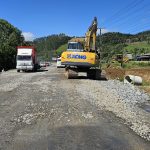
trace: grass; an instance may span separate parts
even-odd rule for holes
[[[119,80],[121,82],[125,81],[124,80],[124,77],[120,77]]]
[[[142,84],[142,86],[150,86],[150,82],[144,80]]]
[[[149,42],[144,41],[146,42],[135,42],[127,45],[129,46],[125,47],[125,51],[126,50],[130,53],[135,53],[135,49],[137,52],[138,53],[150,53],[150,44],[147,43]]]
[[[150,61],[145,61],[147,62],[141,61],[130,61],[127,63],[123,63],[123,68],[127,69],[136,68],[146,68],[150,67]]]
[[[102,63],[101,65],[102,67],[100,68],[104,69],[110,67],[117,68],[121,68],[121,64],[120,63],[116,61],[117,62],[111,63],[107,64],[109,63]]]
[[[63,44],[65,45],[61,45],[56,51],[56,53],[59,57],[61,54],[61,53],[67,50],[67,44]]]
[[[146,94],[147,92],[150,96],[150,86],[141,86],[140,88],[145,91],[146,91]]]
[[[141,89],[145,91],[150,95],[150,82],[144,81],[143,80],[142,86],[140,86]]]
[[[139,68],[149,68],[150,66],[150,61],[130,61],[126,63],[123,63],[122,68],[126,69]],[[106,67],[109,66],[115,68],[121,68],[121,63],[120,63],[116,61],[116,62],[110,64],[104,63],[102,65],[102,69],[108,68]]]

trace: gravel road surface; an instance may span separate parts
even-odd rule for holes
[[[114,150],[118,149],[131,150],[149,150],[150,146],[149,137],[149,113],[136,105],[145,103],[149,101],[149,97],[144,93],[141,92],[129,85],[123,85],[115,81],[100,81],[90,80],[83,77],[78,79],[73,79],[67,80],[64,76],[64,69],[57,69],[54,63],[46,70],[42,70],[35,73],[30,72],[22,73],[17,73],[16,70],[11,70],[0,74],[0,150]],[[137,93],[133,96],[130,92]],[[125,96],[128,91],[128,98]],[[119,94],[122,90],[124,94]]]

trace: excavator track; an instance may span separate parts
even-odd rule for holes
[[[89,71],[87,71],[87,78],[91,79],[98,80],[101,78],[101,70],[99,69],[89,69]]]
[[[65,71],[65,75],[67,78],[68,79],[77,78],[78,77],[78,73],[76,71],[66,68]]]
[[[82,71],[78,69],[76,69],[66,68],[65,71],[65,75],[67,79],[74,79],[78,77],[78,72],[87,72],[87,78],[91,79],[98,80],[101,78],[101,70],[99,69],[89,69],[85,71],[86,70]]]

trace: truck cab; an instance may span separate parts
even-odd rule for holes
[[[21,47],[17,47],[17,60],[16,58],[17,63],[16,68],[17,68],[17,72],[20,72],[21,70],[24,71],[34,71],[36,70],[38,65],[36,55],[36,51],[34,47],[30,46],[19,46]]]

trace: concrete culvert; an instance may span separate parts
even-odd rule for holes
[[[130,75],[126,76],[124,81],[127,82],[132,83],[136,85],[141,85],[142,83],[142,78],[139,76]]]

